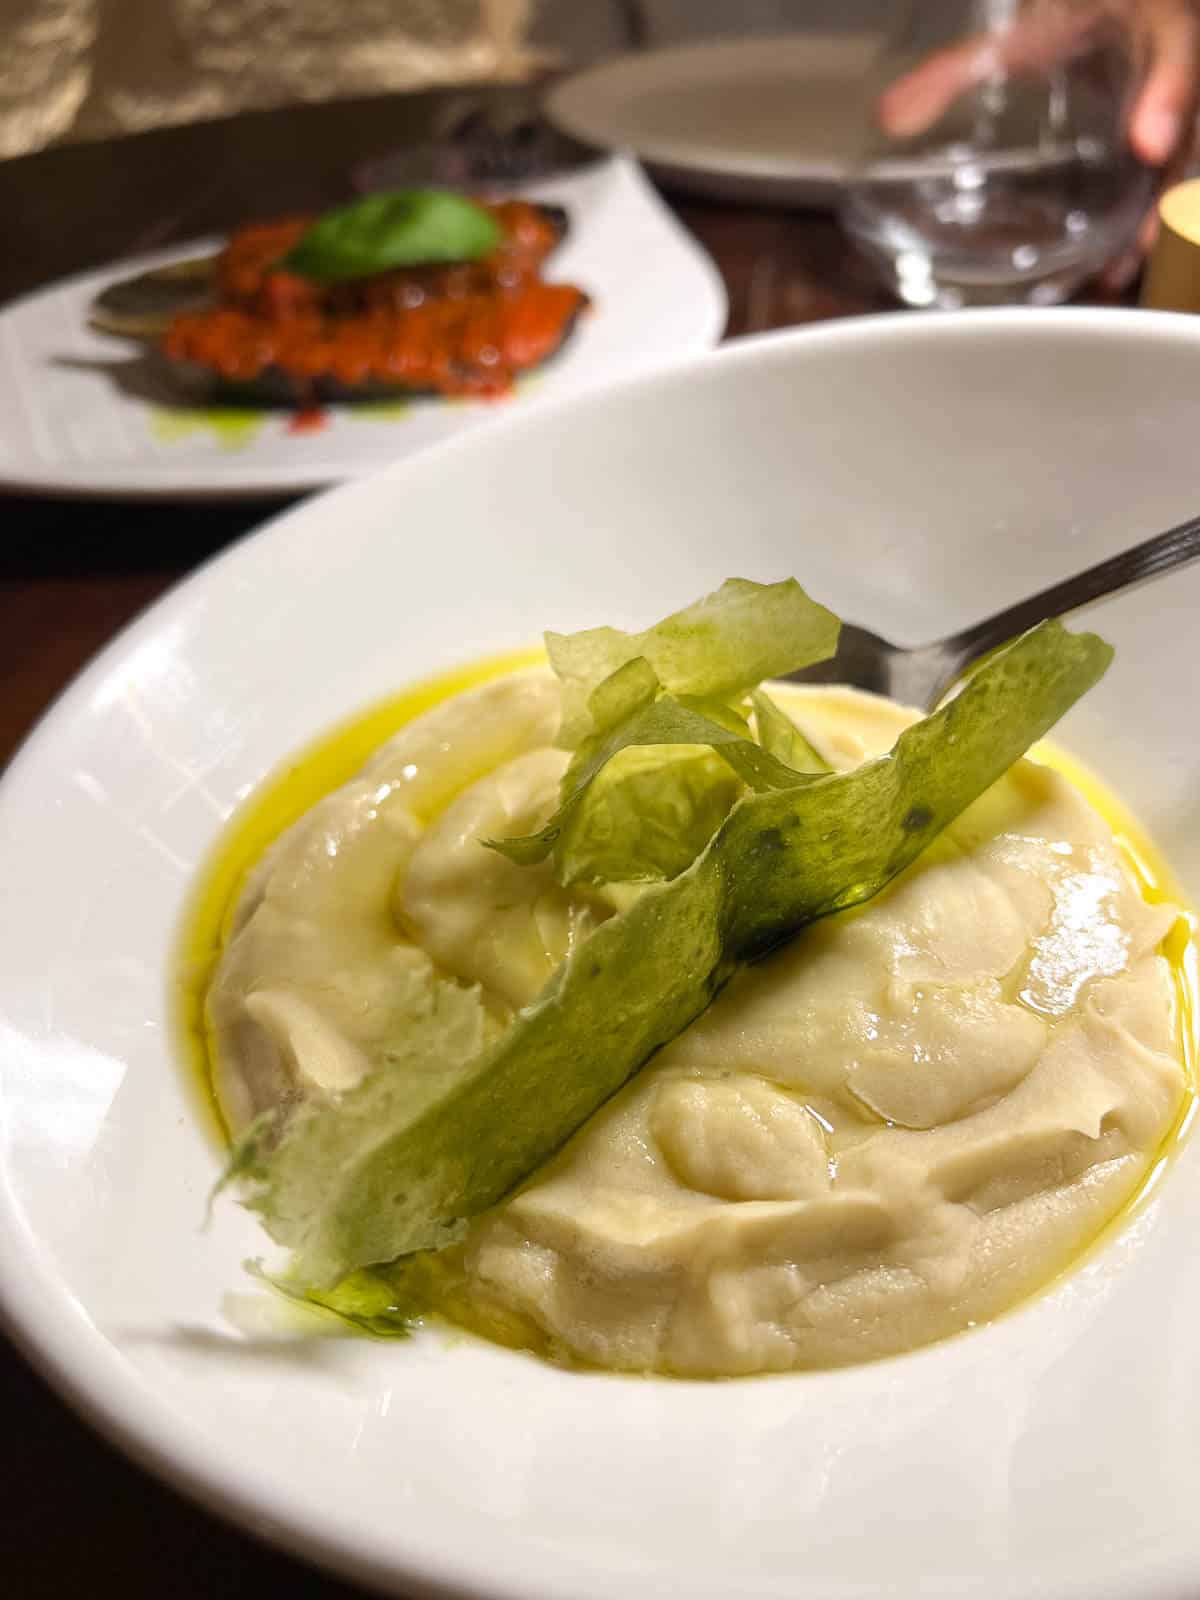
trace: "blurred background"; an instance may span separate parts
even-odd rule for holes
[[[824,33],[882,30],[896,0],[0,0],[0,157],[27,154],[55,143],[90,140],[281,105],[470,83],[526,81],[543,70],[588,64],[619,52],[710,37],[780,33],[810,27]]]

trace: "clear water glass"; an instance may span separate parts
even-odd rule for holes
[[[951,307],[1013,303],[1051,304],[1063,300],[1109,261],[1130,247],[1153,193],[1154,175],[1131,152],[1126,131],[1137,79],[1137,60],[1130,33],[1112,6],[1059,0],[913,0],[898,11],[876,63],[875,119],[842,206],[846,231],[902,301],[910,305]]]

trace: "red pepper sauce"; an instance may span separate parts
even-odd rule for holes
[[[296,411],[290,420],[287,430],[290,434],[306,434],[320,431],[328,424],[328,414],[321,407],[311,406]]]
[[[250,383],[269,370],[303,407],[332,386],[351,392],[357,389],[493,396],[508,392],[516,375],[542,362],[560,346],[588,299],[577,287],[542,282],[537,270],[562,233],[544,209],[518,200],[488,206],[504,231],[499,247],[479,261],[400,270],[328,285],[280,270],[277,265],[310,225],[309,217],[247,227],[233,234],[217,265],[218,307],[174,318],[162,346],[169,359],[194,364],[230,383]]]

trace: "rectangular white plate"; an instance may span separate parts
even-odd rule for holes
[[[107,282],[217,245],[215,240],[173,249],[70,279],[12,303],[0,315],[0,487],[69,494],[210,497],[302,491],[359,475],[498,417],[714,345],[724,326],[727,299],[714,264],[668,211],[635,162],[619,156],[562,176],[522,186],[515,192],[565,206],[570,220],[569,235],[549,263],[547,276],[581,285],[594,301],[560,357],[522,382],[508,401],[418,400],[393,408],[331,407],[320,431],[289,431],[289,414],[263,411],[239,426],[221,428],[171,392],[131,341],[100,334],[87,327],[89,302]]]

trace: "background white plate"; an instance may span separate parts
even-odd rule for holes
[[[836,1373],[710,1384],[571,1374],[500,1349],[430,1333],[407,1344],[247,1342],[222,1321],[219,1303],[261,1241],[248,1215],[223,1202],[210,1232],[199,1228],[218,1158],[201,1131],[167,1026],[165,954],[194,871],[239,797],[315,732],[406,682],[465,659],[529,642],[543,625],[642,624],[736,573],[769,580],[794,572],[842,612],[910,642],[946,631],[1194,513],[1200,321],[1134,312],[1007,312],[867,319],[761,341],[483,431],[304,505],[203,569],[128,630],[65,695],[0,784],[0,1306],[19,1338],[63,1390],[138,1457],[256,1530],[393,1590],[557,1600],[927,1597],[1183,1600],[1200,1574],[1200,1144],[1191,1140],[1140,1217],[1058,1287],[995,1325],[918,1354]],[[1110,777],[1200,896],[1200,746],[1193,707],[1200,566],[1095,608],[1089,618],[1117,645],[1116,667],[1064,724],[1063,740]]]
[[[548,264],[547,277],[579,283],[595,300],[560,357],[522,383],[508,402],[416,400],[400,415],[334,407],[320,432],[289,433],[287,413],[267,413],[240,438],[222,435],[147,372],[134,344],[87,328],[89,302],[104,284],[148,266],[192,255],[217,241],[160,252],[73,279],[18,300],[0,313],[0,486],[53,492],[206,497],[298,491],[359,475],[519,409],[707,348],[719,339],[727,313],[723,284],[713,263],[665,207],[634,161],[617,158],[515,191],[567,206],[570,234]]]
[[[630,149],[676,185],[716,196],[786,205],[832,204],[860,146],[868,112],[865,72],[880,42],[874,33],[802,34],[772,38],[710,41],[622,56],[587,70],[556,86],[545,100],[548,117],[568,133],[601,147]]]

